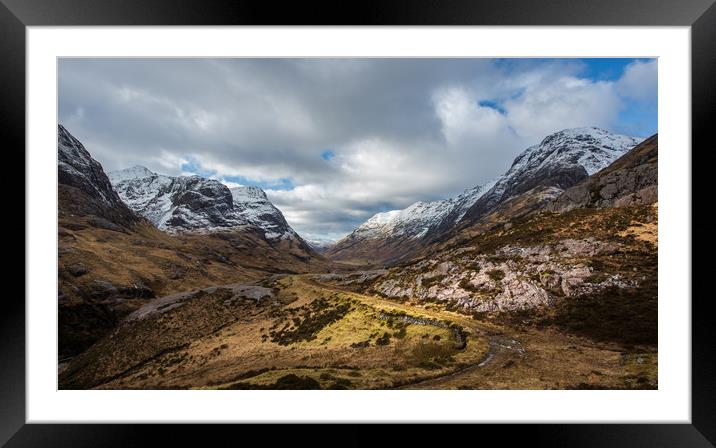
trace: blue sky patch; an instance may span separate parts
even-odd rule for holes
[[[325,150],[321,152],[320,157],[324,160],[328,161],[332,160],[335,156],[335,152],[331,150]]]
[[[481,107],[485,107],[493,109],[504,115],[506,111],[503,106],[496,101],[492,100],[482,100],[477,103]]]
[[[624,73],[624,71],[628,65],[638,60],[630,58],[589,58],[587,59],[578,59],[584,64],[584,68],[580,73],[581,76],[596,81],[617,81]],[[650,59],[642,59],[642,61],[647,61]]]
[[[290,190],[295,187],[294,183],[288,178],[278,178],[265,181],[260,181],[239,175],[228,175],[220,176],[216,171],[203,168],[200,163],[191,157],[187,157],[186,162],[181,165],[181,170],[186,173],[192,173],[206,178],[210,178],[225,182],[230,182],[248,186],[255,186],[265,190],[267,189],[276,190]]]

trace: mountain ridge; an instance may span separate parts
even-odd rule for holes
[[[335,260],[368,259],[371,252],[379,252],[379,262],[393,262],[403,259],[419,249],[421,245],[440,240],[453,229],[474,222],[506,200],[539,186],[563,189],[568,188],[607,166],[639,142],[639,138],[616,134],[596,127],[567,129],[548,135],[538,144],[528,148],[515,158],[509,169],[501,176],[488,183],[472,188],[453,198],[430,202],[417,202],[404,209],[376,214],[330,248],[326,256]]]
[[[553,186],[563,190],[572,186],[609,165],[644,139],[617,134],[595,127],[567,129],[548,135],[538,144],[528,148],[516,158],[508,171],[497,180],[494,186],[472,205],[465,216],[468,222],[475,220],[492,209],[503,200],[527,191],[538,186]]]

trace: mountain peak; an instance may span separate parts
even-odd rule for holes
[[[131,179],[135,179],[147,177],[155,176],[156,174],[145,167],[140,165],[134,165],[134,166],[127,168],[115,171],[109,172],[108,176],[113,185],[125,180]]]
[[[466,214],[473,220],[478,219],[506,199],[526,192],[538,186],[566,189],[576,184],[587,177],[605,168],[640,142],[640,138],[617,134],[597,127],[569,128],[549,135],[538,144],[528,148],[516,157],[511,167],[480,200],[475,203]]]
[[[608,165],[644,139],[614,133],[607,130],[595,127],[581,127],[565,129],[546,136],[540,143],[529,148],[516,157],[509,171],[503,176],[525,175],[530,171],[536,171],[547,165],[577,165],[583,167],[589,175],[593,174]]]
[[[612,132],[600,127],[592,126],[582,126],[584,127],[567,128],[560,131],[555,132],[549,135],[560,134],[574,135],[587,134],[611,134]]]
[[[261,188],[254,186],[241,186],[230,188],[230,190],[235,202],[259,202],[268,201],[267,195]]]

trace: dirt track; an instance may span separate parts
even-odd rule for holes
[[[480,362],[468,366],[454,372],[402,386],[398,389],[419,389],[427,387],[436,387],[443,386],[453,380],[470,373],[491,363],[497,358],[501,356],[523,356],[526,352],[519,341],[501,336],[493,336],[490,340],[490,346],[489,350]]]

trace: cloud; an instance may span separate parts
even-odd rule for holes
[[[63,59],[59,63],[59,119],[109,171],[138,164],[171,176],[194,171],[220,180],[229,185],[260,185],[298,232],[316,237],[336,237],[346,233],[376,212],[405,207],[416,201],[444,198],[489,180],[505,171],[517,154],[549,133],[569,127],[592,125],[615,129],[622,125],[625,110],[654,110],[656,93],[656,61],[633,61],[617,81],[602,81],[580,75],[583,64],[574,60],[412,59]]]
[[[520,95],[505,102],[509,124],[524,138],[539,138],[555,131],[556,123],[562,128],[593,126],[611,128],[618,118],[621,101],[612,82],[595,82],[570,76],[566,76],[553,79],[543,80],[527,86]]]
[[[657,60],[652,60],[648,61],[635,61],[627,66],[623,75],[617,83],[617,88],[621,95],[633,99],[651,102],[655,102],[657,98],[657,85],[658,81]]]

